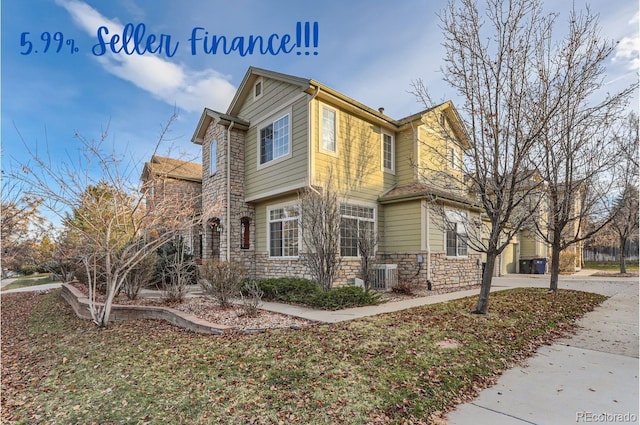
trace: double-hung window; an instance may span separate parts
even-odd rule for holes
[[[270,257],[297,257],[299,253],[299,209],[297,205],[270,209],[268,210],[269,230],[269,253]]]
[[[260,128],[259,131],[260,157],[260,165],[265,164],[276,159],[286,156],[290,153],[290,115],[287,114]]]
[[[394,155],[395,147],[394,136],[388,133],[382,132],[382,143],[383,165],[384,171],[393,173],[395,172],[394,165],[395,160]]]
[[[321,145],[322,150],[328,151],[334,153],[336,152],[336,111],[332,109],[326,107],[322,107],[322,125],[321,132],[322,136]]]
[[[450,168],[455,171],[460,171],[462,167],[462,163],[459,151],[456,148],[452,147],[453,148],[449,148],[449,156]]]
[[[445,210],[446,226],[446,255],[452,257],[468,256],[468,243],[467,228],[468,218],[465,212],[454,210]]]
[[[340,255],[347,257],[359,257],[359,243],[366,243],[373,244],[375,236],[374,224],[375,220],[375,208],[349,204],[342,204],[340,208],[341,217],[340,224]]]

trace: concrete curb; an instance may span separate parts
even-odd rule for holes
[[[112,308],[111,321],[117,321],[143,319],[163,320],[181,328],[189,330],[199,334],[220,335],[237,329],[226,325],[214,324],[187,313],[169,307],[151,306],[132,306],[118,305],[114,304]],[[79,318],[92,320],[89,310],[89,299],[80,291],[71,285],[65,283],[61,285],[62,291],[62,298],[71,306],[75,313]],[[248,333],[255,333],[264,330],[257,330],[253,329],[245,331]]]

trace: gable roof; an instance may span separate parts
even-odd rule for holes
[[[300,87],[304,92],[311,86],[311,80],[264,69],[251,66],[249,67],[228,108],[226,114],[230,116],[237,116],[242,105],[241,103],[253,88],[253,83],[260,77],[264,77],[288,83]]]
[[[397,122],[399,127],[407,126],[413,123],[423,124],[425,117],[430,114],[441,113],[445,114],[448,121],[453,129],[455,137],[460,141],[461,145],[464,149],[468,149],[471,147],[472,143],[466,128],[459,114],[452,101],[448,100],[440,104],[411,115],[402,119]]]
[[[426,114],[441,111],[446,115],[454,130],[456,136],[465,149],[471,146],[470,138],[460,117],[452,102],[448,101],[404,118],[396,120],[386,115],[380,110],[369,107],[322,83],[312,79],[304,78],[251,66],[246,73],[225,113],[214,111],[208,108],[204,109],[197,127],[191,140],[197,144],[202,144],[207,129],[211,121],[221,122],[224,126],[234,122],[234,128],[242,127],[247,130],[251,124],[237,117],[242,107],[244,99],[248,96],[253,88],[253,84],[261,77],[272,79],[296,86],[303,92],[323,100],[330,100],[340,103],[342,107],[358,114],[366,116],[378,124],[392,130],[397,131],[415,122],[422,122]]]
[[[171,158],[153,155],[150,162],[146,162],[144,168],[142,175],[142,180],[144,180],[152,175],[177,179],[182,180],[198,182],[202,182],[202,164]]]
[[[397,128],[397,121],[385,115],[381,112],[365,105],[318,81],[312,79],[304,78],[255,67],[249,67],[226,113],[227,115],[236,117],[242,106],[242,102],[251,91],[254,83],[259,77],[269,78],[297,86],[303,91],[314,96],[326,97],[330,96],[351,107],[361,113],[369,115],[387,126],[392,125]]]
[[[203,144],[207,129],[212,121],[221,123],[223,125],[228,126],[232,123],[235,128],[240,128],[245,130],[249,128],[249,123],[236,117],[231,116],[205,107],[191,139],[192,143],[203,145]]]

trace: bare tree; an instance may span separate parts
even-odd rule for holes
[[[571,20],[566,38],[556,45],[552,44],[557,15],[543,13],[541,1],[535,0],[486,0],[484,17],[474,0],[451,0],[441,16],[446,53],[443,77],[463,98],[462,119],[469,132],[471,143],[464,159],[464,177],[472,190],[476,191],[486,219],[481,222],[483,241],[480,251],[486,253],[486,263],[480,294],[475,312],[485,314],[488,309],[493,270],[497,257],[530,218],[532,212],[539,208],[545,177],[537,179],[531,174],[541,159],[536,157],[548,134],[573,136],[577,125],[586,122],[578,118],[565,124],[564,128],[556,128],[559,120],[567,119],[575,108],[579,108],[585,117],[601,116],[602,108],[584,109],[585,101],[598,87],[604,62],[611,52],[611,44],[597,37],[597,19],[587,10],[583,18]],[[434,105],[423,83],[419,81],[413,85],[418,98],[428,105]],[[602,105],[616,104],[617,96],[603,100]],[[589,43],[599,52],[594,54]]]
[[[357,245],[361,263],[360,266],[360,275],[363,281],[365,291],[368,291],[373,285],[375,277],[376,254],[377,238],[373,228],[373,226],[367,227],[358,224],[357,235]]]
[[[337,275],[341,264],[341,259],[339,255],[340,243],[340,203],[333,176],[333,172],[329,169],[327,178],[323,187],[318,189],[311,187],[300,195],[299,199],[300,215],[300,224],[302,235],[303,245],[306,251],[300,258],[308,268],[313,278],[320,287],[326,291],[330,290]]]
[[[39,212],[39,208],[42,203],[40,198],[26,194],[17,180],[7,176],[3,172],[2,181],[2,201],[0,205],[0,233],[1,237],[0,244],[2,248],[2,269],[10,268],[14,269],[18,268],[24,263],[24,259],[31,257],[32,246],[44,227],[45,220]]]
[[[626,273],[625,250],[627,243],[633,236],[637,236],[640,227],[639,218],[640,203],[639,205],[638,174],[639,169],[638,162],[638,152],[640,145],[638,116],[634,113],[630,113],[622,126],[622,133],[617,140],[620,154],[616,158],[618,170],[617,177],[621,192],[614,204],[613,215],[609,228],[617,237],[620,252],[619,256],[620,268],[620,273]]]
[[[133,268],[155,252],[157,248],[194,225],[200,218],[191,210],[182,206],[182,201],[167,197],[155,203],[153,208],[147,208],[144,201],[147,197],[146,188],[140,189],[138,185],[139,171],[134,163],[127,163],[114,153],[105,152],[104,145],[107,135],[105,131],[97,142],[75,134],[81,145],[82,156],[75,163],[53,164],[51,158],[30,150],[31,157],[28,163],[21,164],[13,176],[28,185],[27,193],[44,200],[44,205],[64,220],[66,227],[74,232],[83,248],[80,254],[89,285],[90,297],[90,311],[95,324],[104,327],[108,325],[114,298],[121,288]],[[102,282],[106,291],[105,301],[103,305],[96,304],[96,291]],[[162,142],[175,115],[161,131],[158,145]]]
[[[538,83],[533,88],[537,101],[536,106],[546,118],[532,159],[546,184],[549,212],[546,226],[538,226],[538,233],[552,248],[550,290],[557,291],[561,252],[589,237],[598,227],[586,228],[587,217],[605,217],[611,203],[610,195],[617,181],[615,166],[619,158],[619,151],[612,126],[620,116],[637,84],[631,86],[620,92],[607,95],[600,101],[598,97],[605,72],[605,62],[613,53],[617,43],[600,38],[598,19],[588,8],[583,11],[573,10],[568,18],[569,29],[567,34],[555,47],[549,38],[539,45],[537,52]]]
[[[538,183],[531,179],[528,160],[531,150],[540,134],[543,123],[548,119],[534,107],[530,89],[536,78],[535,52],[539,43],[550,35],[553,17],[543,15],[540,2],[525,0],[487,0],[486,5],[486,17],[482,17],[475,0],[462,0],[458,2],[451,1],[440,17],[445,40],[446,57],[443,72],[444,78],[464,99],[461,118],[471,142],[460,162],[464,171],[456,177],[461,186],[466,185],[477,194],[485,217],[476,224],[480,229],[474,249],[486,253],[486,263],[479,298],[474,312],[484,314],[488,312],[490,290],[497,257],[508,245],[528,217],[524,210],[533,193],[539,189]],[[419,81],[413,84],[415,94],[428,107],[435,104],[423,83]],[[445,140],[450,140],[449,133],[437,119],[426,124]]]
[[[330,162],[318,187],[310,187],[300,195],[299,201],[300,211],[300,224],[305,252],[301,255],[301,259],[310,271],[313,278],[323,290],[327,291],[331,289],[340,269],[342,262],[340,247],[341,236],[355,241],[355,253],[349,255],[360,255],[362,277],[369,284],[372,280],[371,274],[375,260],[375,235],[373,229],[360,229],[359,221],[342,218],[341,207],[366,184],[368,177],[381,166],[373,159],[379,156],[377,149],[379,145],[371,143],[372,137],[380,137],[372,132],[371,125],[364,125],[352,116],[346,114],[341,117],[341,141],[339,158]]]

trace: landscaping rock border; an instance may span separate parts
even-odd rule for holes
[[[237,329],[229,326],[211,323],[195,316],[169,307],[151,306],[123,305],[119,305],[113,304],[110,320],[114,321],[133,320],[140,319],[163,320],[181,328],[189,330],[199,334],[220,335],[233,331],[237,331]],[[73,286],[63,282],[61,286],[63,299],[69,304],[79,318],[91,320],[92,318],[89,309],[89,300],[83,293]],[[252,329],[244,332],[249,333],[263,332],[266,330],[260,329]]]

